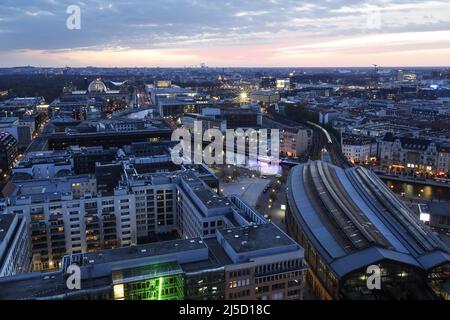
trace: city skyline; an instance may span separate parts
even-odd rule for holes
[[[28,1],[18,4],[9,0],[3,2],[0,17],[0,67],[27,65],[55,67],[71,66],[78,67],[93,65],[103,67],[181,67],[205,64],[212,67],[359,67],[375,64],[383,66],[450,66],[450,19],[446,13],[450,7],[450,3],[443,1],[347,1],[285,1],[269,0],[256,3],[249,1],[230,1],[222,3],[188,0],[144,3],[138,0],[124,2],[110,1],[66,1],[52,0]],[[66,26],[66,21],[70,15],[66,11],[69,5],[78,5],[81,12],[81,30],[69,30]]]

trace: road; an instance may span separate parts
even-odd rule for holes
[[[270,187],[265,193],[261,193],[257,201],[258,205],[256,208],[260,212],[267,218],[286,232],[285,223],[285,207],[287,203],[286,196],[286,186],[283,182],[284,179],[273,177],[270,181]]]
[[[267,179],[257,178],[242,177],[237,179],[232,182],[221,182],[220,187],[222,194],[226,196],[230,196],[234,195],[238,196],[245,202],[252,207],[256,208],[257,204],[259,195],[263,192],[264,188],[269,184],[270,180]]]

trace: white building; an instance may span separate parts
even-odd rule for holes
[[[10,276],[30,272],[31,270],[31,256],[28,226],[23,218],[17,214],[0,214],[0,277]]]
[[[377,156],[377,148],[378,144],[375,138],[357,135],[347,134],[343,133],[341,140],[341,148],[344,155],[350,162],[355,163],[366,163]]]
[[[297,158],[304,154],[308,149],[312,142],[312,130],[304,128],[285,128],[280,131],[280,154],[283,156]]]

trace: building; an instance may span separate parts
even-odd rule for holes
[[[28,227],[24,219],[18,215],[14,214],[0,214],[0,278],[30,272],[31,268],[30,233],[29,235]]]
[[[202,126],[202,132],[211,129],[217,129],[221,131],[226,130],[226,121],[217,118],[213,116],[205,116],[200,114],[190,113],[185,113],[180,119],[183,127],[193,132],[195,122],[200,122],[201,120]]]
[[[361,163],[367,163],[376,159],[378,152],[378,143],[376,139],[372,137],[343,133],[341,136],[341,149],[343,154],[349,162],[356,164]]]
[[[70,85],[64,88],[61,96],[53,101],[50,105],[50,113],[54,116],[58,115],[70,117],[79,120],[85,120],[89,116],[97,119],[98,115],[92,115],[92,109],[96,109],[100,113],[104,114],[109,113],[109,114],[117,110],[122,109],[131,102],[132,96],[125,82],[121,84],[119,90],[110,90],[101,79],[94,79],[88,86],[87,90],[78,90],[74,86]]]
[[[223,230],[218,231],[217,239],[231,260],[232,264],[225,266],[225,299],[230,300],[296,300],[303,299],[303,288],[305,264],[303,260],[304,250],[298,250],[299,245],[271,223]]]
[[[146,86],[146,91],[149,95],[153,105],[157,105],[160,98],[166,99],[177,98],[177,97],[184,98],[194,98],[197,94],[197,93],[189,89],[179,87],[174,85],[169,81],[158,81],[154,83],[156,84]]]
[[[40,152],[28,152],[16,163],[12,170],[12,175],[14,180],[48,179],[65,176],[73,173],[73,160],[70,154],[66,151],[44,151]]]
[[[437,166],[436,171],[437,175],[441,176],[448,175],[450,172],[450,144],[448,143],[442,143],[437,146]]]
[[[25,148],[31,143],[32,139],[32,135],[35,129],[35,124],[34,119],[21,120],[19,117],[5,117],[0,119],[0,131],[8,132],[13,136],[18,143],[18,147]]]
[[[310,267],[307,278],[317,296],[322,299],[430,299],[442,296],[444,283],[449,280],[450,260],[450,249],[424,224],[415,215],[373,172],[361,167],[354,167],[346,170],[320,161],[315,161],[295,167],[290,174],[288,184],[286,221],[288,233],[304,247],[306,259]],[[379,290],[369,290],[366,283],[368,266],[376,266],[381,272],[381,286]]]
[[[0,132],[0,176],[6,177],[7,173],[12,169],[14,162],[17,157],[18,153],[17,141],[10,133],[6,132]]]
[[[319,123],[322,124],[326,124],[330,123],[339,116],[339,112],[335,111],[337,110],[330,109],[326,109],[328,110],[321,110],[319,113]]]
[[[222,108],[221,113],[223,118],[226,122],[226,127],[229,129],[236,129],[243,128],[241,129],[250,128],[258,128],[262,127],[262,114],[259,109],[259,106],[255,105],[244,105],[237,108]]]
[[[312,137],[313,135],[312,130],[305,128],[293,128],[286,127],[280,130],[280,154],[283,156],[297,158],[305,154],[312,143]]]
[[[132,142],[155,142],[159,141],[170,140],[172,130],[162,124],[156,124],[155,126],[146,128],[142,130],[128,131],[112,131],[114,130],[95,132],[88,132],[52,133],[47,136],[48,149],[55,150],[64,150],[70,146],[91,147],[101,146],[105,148],[116,147],[122,147],[131,143]]]
[[[379,144],[379,152],[380,164],[383,169],[389,172],[394,172],[410,174],[419,174],[424,173],[437,175],[450,173],[449,158],[449,149],[447,144],[441,143],[428,139],[401,137],[397,137],[391,134],[386,134]]]
[[[273,77],[267,76],[266,77],[262,77],[260,83],[260,88],[263,89],[276,89],[277,85],[277,79]]]
[[[273,90],[256,90],[251,92],[250,97],[250,98],[252,102],[256,102],[264,104],[266,106],[270,106],[279,102],[280,100],[280,95],[277,91]]]
[[[0,110],[2,111],[9,112],[13,112],[20,109],[24,109],[35,111],[40,107],[45,106],[45,99],[42,97],[16,97],[0,102]]]
[[[197,113],[201,112],[201,106],[195,98],[191,97],[185,97],[175,96],[177,97],[170,98],[162,97],[158,98],[157,108],[161,117],[165,117],[172,116],[174,117],[182,115],[186,113]]]
[[[200,113],[200,106],[197,102],[198,94],[190,89],[182,88],[178,86],[172,85],[170,81],[157,81],[152,85],[146,85],[146,91],[150,97],[151,103],[156,106],[161,117],[174,116],[178,116],[187,113]]]
[[[96,251],[107,248],[116,248],[154,241],[158,235],[170,235],[174,233],[183,238],[214,238],[218,229],[265,223],[265,219],[261,215],[244,204],[236,197],[228,198],[218,195],[218,181],[214,174],[205,166],[177,166],[172,163],[169,150],[164,145],[153,145],[151,155],[138,157],[132,153],[138,146],[135,144],[117,151],[113,160],[105,161],[103,149],[96,150],[72,148],[67,151],[55,151],[30,155],[17,165],[14,178],[3,191],[5,195],[4,206],[5,212],[19,214],[25,218],[33,235],[31,242],[34,270],[45,270],[58,268],[63,255]],[[94,164],[93,169],[88,166],[77,166],[77,156],[83,162]]]
[[[60,299],[155,300],[239,300],[302,299],[305,266],[303,249],[272,223],[241,228],[219,230],[216,237],[205,240],[198,238],[158,242],[144,245],[100,251],[94,253],[74,254],[64,257],[61,270],[50,273],[36,273],[0,279],[0,299],[35,299],[39,300]],[[67,270],[70,265],[80,266],[81,282],[81,290],[69,290],[66,284]]]
[[[418,204],[419,212],[419,217],[422,222],[430,226],[434,231],[446,236],[450,235],[450,211],[448,210],[450,203],[446,202],[429,202],[425,204]]]

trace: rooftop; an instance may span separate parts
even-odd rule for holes
[[[160,256],[201,249],[205,249],[207,245],[199,238],[194,239],[166,241],[153,243],[137,246],[126,247],[107,250],[91,253],[84,253],[82,256],[82,266],[97,264],[109,263],[119,261]]]
[[[268,224],[255,225],[224,230],[219,231],[225,240],[233,249],[236,253],[242,253],[282,247],[294,244],[296,243],[277,227],[271,223],[266,223]]]

